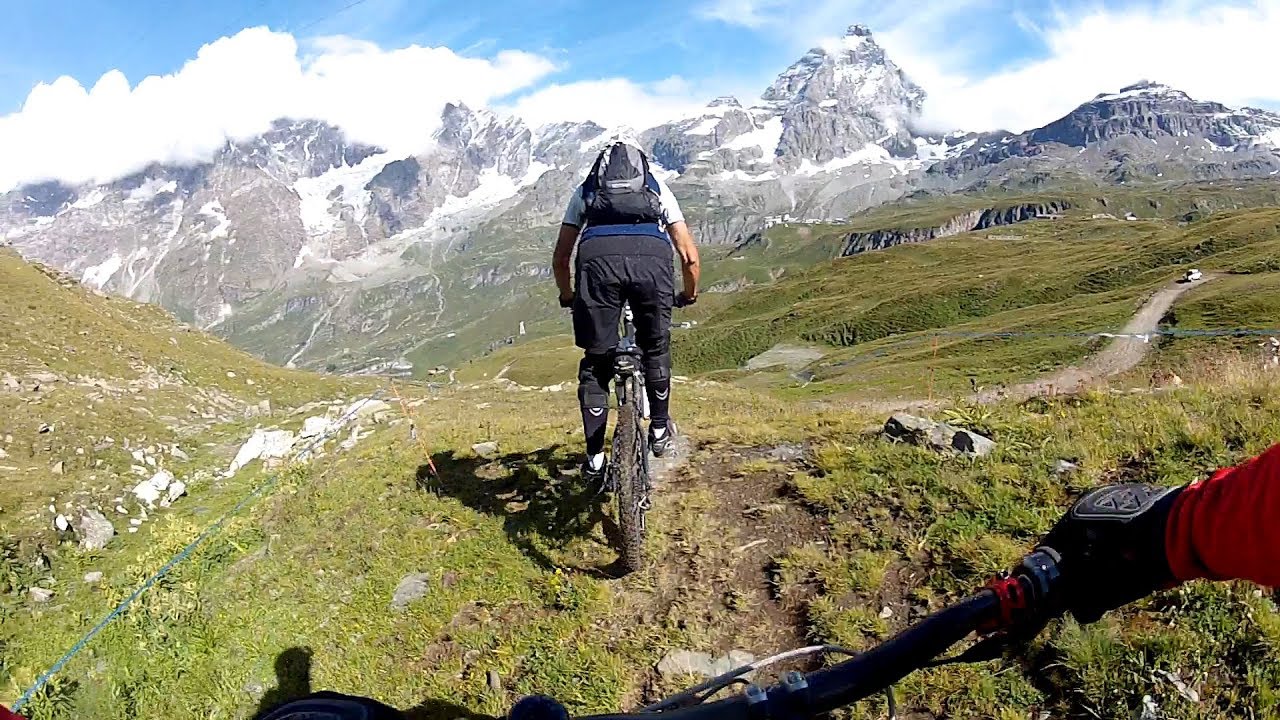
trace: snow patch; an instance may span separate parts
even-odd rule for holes
[[[820,102],[818,106],[825,108],[835,107],[838,103],[838,99],[828,99]]]
[[[520,187],[524,187],[531,186],[547,172],[555,168],[551,165],[538,161],[533,161],[519,183]]]
[[[709,117],[704,119],[697,125],[685,131],[685,135],[704,136],[712,134],[719,125],[721,121],[719,117]]]
[[[807,159],[803,160],[795,174],[810,176],[818,174],[831,172],[857,165],[872,164],[897,164],[887,150],[877,145],[870,144],[844,157],[835,159],[819,165],[813,163]]]
[[[300,213],[303,224],[310,236],[322,235],[333,231],[340,225],[341,217],[331,210],[334,200],[329,199],[336,189],[341,188],[341,195],[335,200],[343,206],[352,208],[356,222],[362,222],[367,215],[371,194],[364,188],[389,163],[396,159],[389,153],[377,153],[366,158],[354,166],[345,165],[330,169],[315,178],[300,178],[292,185],[300,200]]]
[[[71,205],[72,208],[79,209],[87,209],[95,206],[101,203],[106,197],[106,193],[96,188],[86,195],[79,198]]]
[[[164,181],[157,178],[149,178],[138,187],[130,191],[124,202],[129,203],[139,203],[148,201],[161,194],[176,192],[177,184],[174,180]]]
[[[229,236],[230,222],[226,215],[223,207],[217,199],[207,203],[200,208],[199,214],[210,217],[218,221],[218,225],[209,233],[211,239],[216,238],[224,238]]]
[[[123,259],[119,253],[113,253],[109,258],[98,264],[87,268],[82,272],[81,283],[101,290],[111,278],[123,265]]]
[[[781,139],[783,128],[782,117],[775,117],[764,122],[756,129],[735,138],[721,147],[732,150],[743,150],[753,147],[757,147],[761,149],[766,159],[774,157]]]
[[[778,179],[778,174],[772,170],[757,174],[749,174],[742,170],[736,170],[732,171],[723,171],[716,176],[719,181],[728,181],[733,180],[747,182],[763,182]]]
[[[313,252],[310,247],[304,244],[300,249],[298,254],[295,259],[293,266],[294,269],[300,268],[304,262],[306,258],[313,255]]]

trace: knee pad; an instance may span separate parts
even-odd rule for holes
[[[671,374],[671,357],[669,352],[664,352],[657,355],[647,355],[644,360],[644,370],[646,382],[652,385],[669,382]]]
[[[596,355],[588,354],[581,360],[579,368],[579,379],[578,396],[581,408],[599,408],[608,407],[609,401],[608,383],[612,373],[611,357],[607,355]]]

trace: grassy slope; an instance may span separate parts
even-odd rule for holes
[[[1251,274],[1262,280],[1251,316],[1239,315],[1232,323],[1248,322],[1267,306],[1269,261],[1280,249],[1280,209],[1263,208],[1224,213],[1185,226],[1161,220],[1122,222],[1076,217],[1059,221],[1039,221],[831,261],[791,275],[773,285],[740,293],[734,302],[711,314],[700,327],[675,340],[676,365],[688,372],[735,368],[779,341],[807,342],[822,347],[831,355],[813,367],[820,380],[833,381],[827,389],[894,393],[906,375],[895,366],[904,363],[921,371],[924,355],[943,372],[943,386],[952,388],[972,374],[989,384],[1075,360],[1091,348],[1083,339],[1037,337],[997,341],[1001,349],[992,353],[993,340],[941,339],[936,363],[928,331],[1048,331],[1113,330],[1150,292],[1190,267]],[[874,369],[890,365],[893,382],[882,383]],[[1229,293],[1211,286],[1202,292]]]
[[[245,717],[266,689],[271,701],[298,691],[288,661],[310,652],[313,686],[372,695],[432,719],[501,713],[521,694],[549,691],[578,713],[634,706],[650,683],[669,690],[678,682],[655,679],[650,669],[669,648],[772,650],[810,639],[861,647],[964,592],[1017,558],[1081,488],[1122,477],[1180,483],[1257,451],[1280,435],[1280,407],[1274,379],[1249,376],[1160,396],[1094,396],[962,412],[962,420],[997,437],[1002,449],[978,463],[946,459],[861,434],[868,417],[807,411],[716,385],[680,385],[676,403],[702,450],[682,480],[663,487],[651,522],[654,568],[620,581],[598,578],[595,570],[613,559],[588,488],[556,471],[575,462],[573,396],[473,391],[438,397],[418,411],[424,446],[407,441],[403,427],[386,429],[352,455],[285,474],[279,486],[99,637],[36,708],[36,717],[155,718]],[[1280,613],[1249,586],[1198,584],[1148,600],[1091,628],[1055,622],[1025,659],[997,674],[998,664],[924,672],[903,683],[898,696],[903,706],[956,716],[1022,717],[1042,707],[1061,714],[1127,718],[1148,693],[1173,717],[1235,717],[1273,713],[1280,675]],[[200,529],[199,518],[176,517],[154,526],[132,560],[85,556],[65,546],[51,555],[62,595],[54,608],[13,607],[5,622],[7,696],[29,681],[99,615]],[[786,465],[753,455],[743,448],[782,440],[813,442],[813,464]],[[428,575],[429,595],[400,613],[387,607],[398,580],[414,571]],[[1175,671],[1207,699],[1200,706],[1186,703],[1152,669]],[[477,462],[467,447],[486,438],[501,442],[500,463]],[[1082,474],[1064,481],[1051,473],[1053,461],[1063,457],[1080,461]],[[788,517],[785,533],[746,520],[763,512]],[[77,578],[88,568],[107,570],[105,588],[85,588]],[[854,709],[854,717],[878,718],[883,707],[872,702]],[[433,453],[441,477],[423,477],[425,451]],[[549,396],[560,411],[528,413]],[[770,542],[743,554],[761,531]],[[284,688],[275,692],[277,663],[283,663]],[[502,679],[496,692],[486,682],[491,669]]]

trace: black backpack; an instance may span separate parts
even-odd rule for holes
[[[648,159],[641,150],[627,143],[617,142],[600,153],[582,186],[587,226],[660,223],[662,218],[659,187],[649,168]]]

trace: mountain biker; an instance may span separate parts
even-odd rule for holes
[[[613,357],[623,305],[628,302],[634,315],[636,342],[643,354],[646,389],[650,407],[649,448],[659,458],[666,454],[674,431],[669,421],[670,381],[670,318],[673,304],[691,304],[697,299],[700,268],[698,252],[677,200],[666,185],[651,172],[647,156],[633,139],[620,137],[601,150],[587,176],[569,200],[552,259],[561,307],[571,307],[576,345],[585,352],[579,366],[579,396],[586,446],[583,475],[598,480],[604,473],[604,451]],[[680,298],[675,297],[673,255],[680,256],[683,288]],[[576,283],[570,277],[570,258],[576,244]]]
[[[1075,503],[1036,546],[1051,548],[1059,555],[1063,594],[1059,607],[1087,625],[1098,620],[1104,614],[1163,588],[1167,589],[1192,579],[1247,580],[1272,588],[1280,585],[1280,524],[1273,520],[1280,516],[1280,443],[1255,457],[1214,473],[1210,478],[1171,488],[1140,484],[1106,485],[1089,491]],[[403,713],[370,699],[324,691],[315,693],[264,713],[257,720],[298,720],[313,718],[383,720],[405,720]],[[23,720],[1,706],[0,720]]]

